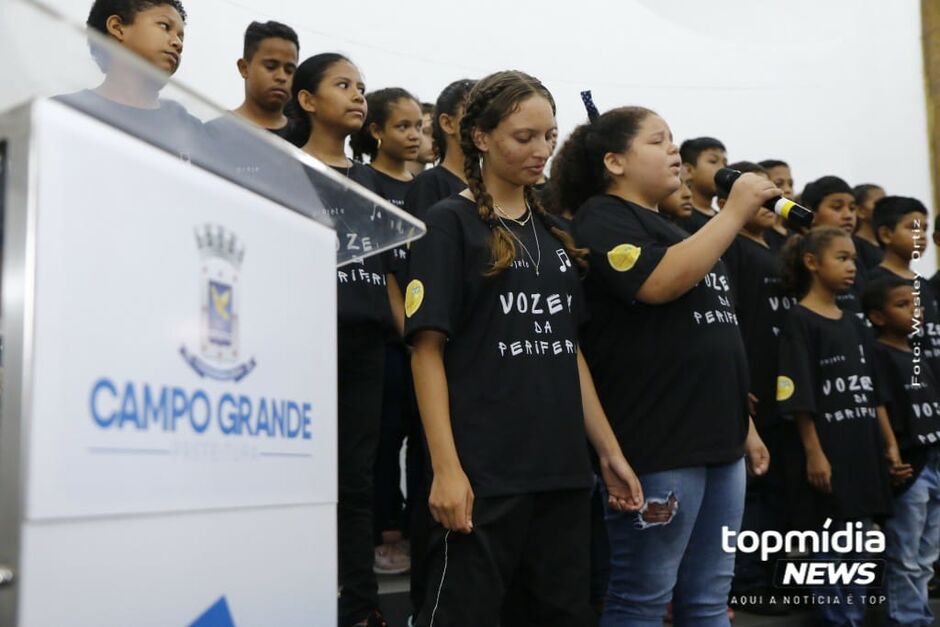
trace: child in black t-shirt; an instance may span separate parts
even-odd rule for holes
[[[380,438],[374,471],[375,539],[375,571],[380,574],[399,574],[411,569],[410,557],[404,538],[407,511],[400,489],[400,452],[406,435],[414,435],[417,418],[407,352],[399,337],[387,344],[386,349]],[[420,102],[403,88],[386,88],[367,94],[368,113],[362,128],[350,140],[355,159],[368,154],[377,185],[375,191],[395,206],[403,208],[405,195],[413,177],[407,165],[419,156],[423,119]],[[387,253],[392,270],[402,291],[407,281],[407,246],[401,246]]]
[[[886,276],[872,280],[867,287],[863,300],[865,311],[878,335],[873,354],[876,374],[884,393],[884,400],[905,466],[895,491],[893,514],[885,523],[887,569],[885,573],[885,586],[889,623],[899,625],[927,625],[933,623],[933,614],[929,608],[928,583],[933,575],[933,566],[940,555],[940,382],[929,362],[922,360],[909,343],[916,315],[914,288],[898,276]]]
[[[853,193],[857,209],[857,229],[854,237],[860,261],[866,271],[880,264],[885,255],[877,237],[873,221],[875,203],[886,195],[884,189],[877,185],[871,184],[863,184],[853,187]]]
[[[416,177],[424,171],[429,166],[433,165],[438,159],[433,139],[433,129],[434,103],[422,102],[420,104],[422,115],[422,125],[420,143],[420,147],[417,158],[408,162],[407,165],[408,170]]]
[[[575,211],[571,229],[578,244],[589,249],[590,268],[585,279],[585,295],[591,316],[581,333],[586,358],[596,379],[597,391],[621,445],[638,473],[647,499],[640,512],[622,513],[608,508],[607,519],[612,561],[602,625],[661,620],[671,599],[677,624],[726,624],[728,595],[735,556],[721,549],[721,527],[738,530],[744,505],[745,453],[753,471],[762,474],[768,466],[767,452],[747,415],[747,362],[725,267],[720,258],[744,223],[765,200],[781,194],[768,179],[745,173],[737,181],[725,208],[691,237],[659,212],[656,205],[680,187],[681,158],[665,120],[640,106],[613,109],[578,127],[563,145],[553,164],[552,196]]]
[[[433,468],[430,507],[438,526],[434,529],[429,554],[429,585],[417,625],[541,625],[580,627],[593,621],[589,600],[589,497],[594,482],[587,442],[594,446],[613,510],[638,509],[643,499],[636,477],[624,458],[600,404],[578,345],[577,328],[584,315],[579,276],[583,254],[555,219],[544,212],[533,189],[548,159],[550,134],[556,128],[553,98],[539,80],[519,72],[500,72],[483,79],[471,90],[460,129],[468,189],[435,205],[427,214],[428,234],[412,248],[406,303],[407,339],[413,346],[412,369]]]
[[[374,571],[373,516],[373,475],[376,451],[379,439],[385,340],[393,319],[399,332],[403,324],[402,297],[383,255],[373,255],[357,263],[339,268],[337,272],[338,352],[338,514],[339,626],[369,626],[385,624],[378,611],[377,583]],[[345,176],[374,191],[376,187],[374,170],[346,157],[345,139],[361,129],[367,113],[364,85],[358,67],[338,53],[322,53],[309,58],[298,67],[292,86],[292,99],[287,109],[291,119],[291,140],[306,152]],[[344,214],[343,193],[323,191],[321,200],[330,214],[341,218]],[[359,237],[343,237],[339,244],[349,251],[362,251],[364,239]]]
[[[791,169],[788,163],[778,159],[764,159],[757,164],[766,170],[772,182],[783,191],[783,197],[793,199],[794,185]],[[764,238],[771,250],[777,254],[781,251],[787,239],[795,232],[788,228],[782,216],[775,216],[775,222],[774,227],[766,232]]]
[[[856,254],[861,245],[854,234],[857,218],[855,200],[850,186],[841,178],[833,176],[825,176],[807,184],[801,196],[801,203],[814,213],[813,226],[828,226],[840,228],[852,237]],[[837,294],[836,301],[840,308],[853,314],[860,319],[865,320],[861,307],[861,296],[863,292],[866,276],[865,268],[859,261],[854,282],[850,290]]]
[[[933,285],[915,272],[911,267],[912,262],[920,258],[926,247],[929,217],[926,208],[918,199],[896,196],[887,196],[876,202],[872,218],[875,232],[884,251],[884,257],[880,264],[869,271],[870,278],[892,276],[901,278],[914,288],[916,303],[924,315],[916,323],[912,340],[915,347],[932,366],[935,372],[940,372],[940,307]]]
[[[866,528],[874,517],[886,514],[890,509],[890,487],[885,456],[898,477],[904,472],[895,438],[873,375],[871,337],[861,320],[838,308],[836,294],[849,290],[856,275],[855,249],[849,232],[835,227],[815,227],[806,234],[792,237],[784,250],[788,289],[801,300],[790,313],[781,338],[776,398],[780,415],[794,419],[802,446],[795,446],[790,459],[785,460],[792,488],[790,502],[795,528],[820,530],[827,519],[835,521],[830,528],[843,529],[846,522],[861,521]],[[839,598],[816,607],[820,620],[829,624],[860,624],[865,611],[860,596],[866,589],[855,584],[820,588],[819,595]],[[834,559],[821,553],[821,559]]]
[[[680,220],[679,225],[692,235],[717,214],[711,205],[717,190],[714,177],[717,170],[728,165],[726,149],[722,141],[709,137],[700,137],[684,141],[680,149],[681,161],[688,170],[692,180],[691,187],[693,195],[692,202],[694,210],[690,217]]]
[[[779,338],[787,314],[796,301],[783,291],[782,267],[778,255],[771,250],[765,238],[773,229],[776,217],[772,211],[763,207],[749,218],[723,257],[731,283],[735,309],[749,363],[751,412],[758,432],[770,452],[771,459],[783,459],[783,445],[793,426],[777,419],[775,391]],[[786,492],[782,464],[772,464],[765,476],[749,478],[741,530],[786,532],[787,514]],[[746,604],[749,611],[764,614],[779,614],[787,611],[784,606],[771,600],[775,562],[762,562],[758,553],[741,553],[736,558],[732,597],[755,596],[760,601]],[[750,162],[738,162],[728,166],[741,172],[751,172],[770,178],[765,168]],[[721,209],[727,201],[728,191],[718,187],[718,204]]]
[[[419,174],[410,186],[405,197],[405,209],[417,217],[423,219],[426,211],[438,201],[458,193],[467,187],[463,167],[464,156],[460,145],[459,130],[467,96],[476,82],[469,79],[461,79],[450,84],[441,92],[435,106],[433,125],[433,137],[435,146],[440,158],[439,164]]]
[[[244,81],[244,101],[232,113],[283,138],[288,136],[288,119],[283,110],[291,96],[292,83],[299,61],[299,40],[295,31],[287,25],[272,21],[263,23],[253,21],[245,31],[243,56],[237,61],[237,68]]]
[[[695,210],[692,200],[693,196],[692,187],[692,177],[687,166],[683,165],[680,171],[680,188],[662,200],[658,206],[662,214],[670,218],[676,225],[681,225],[683,221],[689,219]]]

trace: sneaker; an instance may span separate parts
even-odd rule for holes
[[[376,610],[363,620],[354,624],[352,627],[389,627],[389,625],[382,614],[377,610]]]
[[[397,544],[384,544],[375,548],[374,565],[373,569],[376,574],[383,575],[394,575],[403,574],[409,572],[411,564],[409,555],[404,553]]]

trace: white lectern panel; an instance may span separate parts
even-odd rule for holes
[[[335,501],[335,235],[327,228],[59,104],[38,103],[33,119],[33,148],[37,166],[37,284],[26,519],[38,519]]]

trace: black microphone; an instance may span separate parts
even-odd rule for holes
[[[762,205],[780,216],[792,227],[807,228],[811,226],[815,216],[812,211],[780,195],[767,201]],[[725,167],[718,170],[714,176],[715,184],[729,193],[735,181],[742,175],[740,171]]]

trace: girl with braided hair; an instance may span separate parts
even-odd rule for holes
[[[577,342],[577,329],[583,318],[579,274],[584,254],[555,220],[542,209],[532,188],[543,173],[555,124],[553,97],[538,80],[521,72],[505,71],[484,78],[471,90],[461,124],[461,143],[468,189],[434,205],[426,215],[428,234],[413,246],[406,297],[406,339],[413,347],[412,368],[433,471],[429,505],[437,525],[430,536],[428,592],[417,622],[420,626],[543,625],[580,627],[593,622],[589,599],[589,502],[593,479],[587,442],[595,448],[612,510],[636,509],[643,502],[639,487],[602,410]]]

